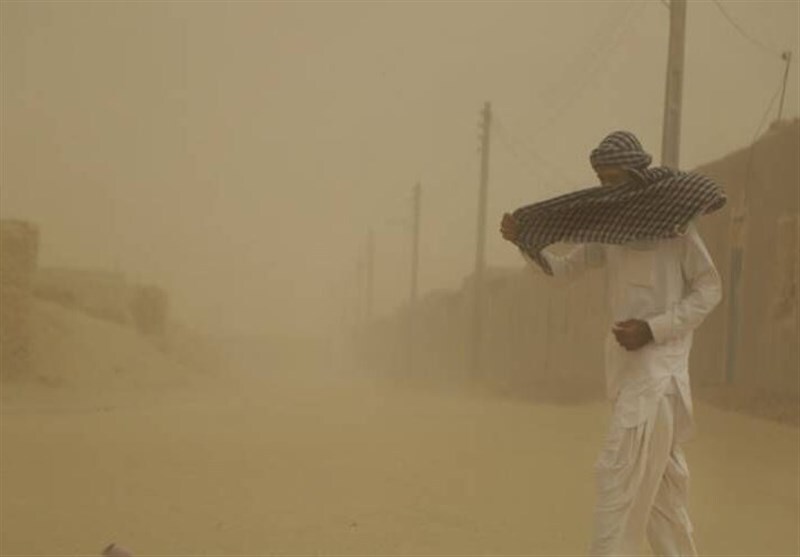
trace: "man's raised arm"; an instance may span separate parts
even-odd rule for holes
[[[580,244],[565,255],[558,255],[546,250],[542,250],[542,254],[547,260],[555,277],[572,278],[577,277],[589,268],[601,267],[605,262],[605,255],[601,245],[597,244]],[[501,225],[501,233],[506,240],[514,243],[519,235],[519,225],[512,215],[505,213]],[[521,255],[533,269],[542,272],[538,264],[533,261],[524,251],[520,250]]]

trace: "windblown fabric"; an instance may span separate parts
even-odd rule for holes
[[[622,244],[635,241],[654,241],[672,238],[684,234],[690,222],[697,217],[721,209],[728,198],[714,181],[700,174],[679,172],[665,167],[639,168],[627,168],[631,179],[622,185],[591,187],[517,209],[513,215],[519,225],[519,233],[515,244],[529,256],[548,274],[553,274],[549,264],[540,251],[555,242]]]

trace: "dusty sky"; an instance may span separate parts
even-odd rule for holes
[[[376,312],[386,313],[403,301],[408,292],[411,188],[420,179],[423,189],[420,291],[458,286],[473,265],[478,174],[477,124],[482,103],[491,100],[498,122],[492,137],[488,256],[491,265],[519,265],[517,254],[495,232],[502,211],[593,182],[586,154],[608,131],[632,129],[657,159],[659,152],[669,12],[659,0],[624,2],[305,2],[2,2],[2,177],[0,215],[32,220],[43,228],[41,264],[119,268],[135,280],[156,282],[169,288],[178,318],[206,330],[221,332],[325,331],[340,325],[354,306],[356,262],[369,228],[374,228],[377,250],[375,274]],[[794,51],[783,117],[799,116],[800,2],[721,1],[727,12],[759,45],[739,33],[711,1],[689,2],[681,163],[688,168],[749,144],[783,77],[782,49]]]

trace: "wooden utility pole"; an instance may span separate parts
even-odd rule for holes
[[[471,369],[476,376],[482,372],[481,357],[483,306],[483,298],[485,265],[486,225],[490,153],[491,104],[487,101],[483,107],[480,127],[481,153],[481,164],[478,203],[477,228],[477,239],[475,265],[473,276],[473,312],[472,333],[470,341],[471,353]]]
[[[662,142],[661,165],[677,169],[679,164],[682,98],[684,63],[686,12],[686,0],[671,0],[669,4],[670,12],[670,27],[667,68]]]
[[[782,53],[782,58],[786,63],[781,96],[777,120],[781,120],[784,103],[785,94],[788,76],[790,67],[792,52],[790,51],[786,51]]]

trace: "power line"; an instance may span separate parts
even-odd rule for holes
[[[573,89],[572,93],[562,96],[562,102],[557,105],[555,109],[548,111],[550,115],[545,122],[537,127],[537,132],[534,137],[541,135],[557,121],[563,114],[583,93],[587,87],[591,85],[594,78],[608,60],[608,55],[616,49],[624,38],[629,27],[634,20],[638,7],[636,3],[632,3],[611,34],[611,40],[604,41],[602,45],[597,48],[589,49],[595,56],[591,56],[588,69],[572,73],[583,77],[578,80],[577,88]],[[563,171],[554,164],[538,154],[534,139],[528,139],[523,142],[528,146],[525,150],[550,168],[554,174],[563,179],[570,180]],[[498,127],[506,131],[506,137],[501,137],[508,151],[521,162],[524,160],[512,144],[513,142],[507,129],[498,121]],[[661,0],[663,4],[666,0]]]
[[[441,191],[434,185],[438,183],[450,187],[453,183],[460,184],[468,173],[471,175],[474,171],[474,167],[477,161],[477,152],[469,154],[469,158],[463,155],[458,158],[453,159],[446,163],[441,163],[433,168],[429,167],[422,175],[426,180],[429,185],[433,184],[433,188],[428,187],[429,190],[435,193]]]
[[[776,90],[769,102],[750,143],[745,174],[745,178],[742,190],[741,206],[745,207],[747,202],[749,185],[752,177],[752,172],[754,157],[755,145],[761,133],[761,131],[776,100],[782,89],[782,83]]]
[[[418,174],[417,178],[422,180],[426,185],[426,191],[434,195],[443,193],[447,194],[451,190],[456,190],[467,181],[466,174],[471,174],[474,170],[469,166],[474,163],[475,154],[471,154],[469,158],[464,156],[448,161],[442,162],[437,165],[426,165],[427,170]],[[396,179],[391,182],[391,197],[393,202],[388,204],[390,210],[384,212],[382,220],[376,220],[373,224],[384,227],[397,227],[405,229],[410,229],[412,222],[405,209],[407,201],[411,198],[406,190],[409,179]],[[447,189],[437,188],[436,185],[444,185]],[[397,194],[396,189],[402,193]]]
[[[524,169],[525,173],[527,174],[536,181],[543,180],[551,181],[552,177],[544,174],[540,174],[539,169],[534,168],[524,157],[519,154],[506,136],[498,133],[498,136],[507,153],[511,155],[513,159],[519,163],[520,168]]]
[[[447,162],[436,165],[419,174],[426,186],[426,206],[436,211],[443,210],[447,213],[440,215],[444,218],[452,218],[452,214],[458,214],[451,211],[453,205],[452,200],[461,196],[466,188],[472,185],[474,180],[473,176],[476,171],[475,162],[476,154],[472,153],[468,157],[463,155]],[[404,219],[404,227],[410,227],[412,222],[408,219]]]
[[[782,89],[782,82],[773,95],[764,113],[757,129],[753,137],[752,142],[754,143],[758,138],[772,108]]]
[[[537,179],[543,177],[529,165],[529,160],[521,152],[522,149],[550,169],[551,175],[569,182],[570,178],[556,165],[545,158],[531,148],[524,149],[525,146],[520,145],[523,141],[516,141],[511,137],[511,133],[505,125],[497,112],[495,112],[495,122],[498,135],[503,145],[509,153],[523,165]],[[545,176],[546,180],[552,178]]]
[[[740,34],[754,45],[774,56],[780,56],[783,54],[778,52],[761,41],[749,34],[740,24],[735,21],[723,6],[719,0],[712,0],[724,17]]]
[[[538,135],[544,133],[556,120],[560,119],[563,114],[583,93],[592,83],[595,76],[608,61],[608,55],[618,47],[626,35],[626,31],[633,21],[636,13],[641,4],[633,3],[612,33],[610,40],[604,41],[603,46],[591,50],[596,53],[588,71],[579,72],[584,78],[575,90],[570,94],[562,96],[563,100],[555,110],[550,111],[550,116],[542,125],[538,126]]]

